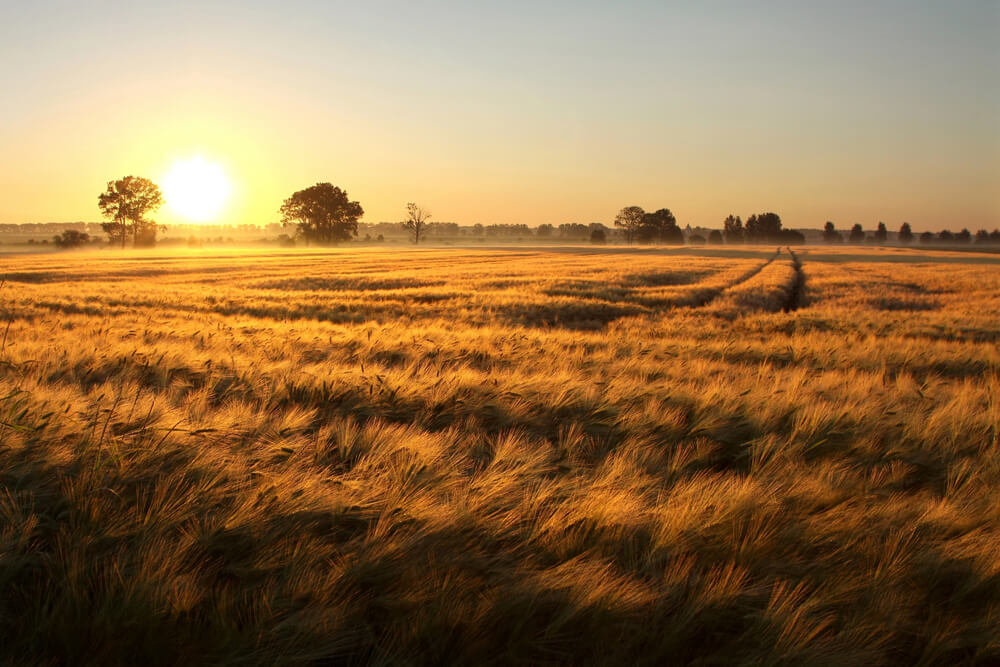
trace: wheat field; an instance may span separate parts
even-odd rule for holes
[[[110,251],[5,257],[0,272],[0,659],[10,664],[677,664],[956,664],[1000,661],[1000,256],[897,249],[649,249],[512,247],[118,254]]]

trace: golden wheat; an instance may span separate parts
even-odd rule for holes
[[[0,384],[0,608],[4,660],[29,663],[240,662],[292,664],[343,661],[398,663],[734,662],[856,664],[988,662],[1000,658],[1000,275],[995,257],[907,251],[652,250],[527,248],[504,250],[358,250],[198,254],[69,254],[5,259]]]

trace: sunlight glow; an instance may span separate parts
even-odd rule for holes
[[[169,206],[178,214],[194,222],[208,222],[217,219],[231,192],[231,186],[221,166],[197,156],[192,158],[175,162],[164,180],[163,187],[164,196]]]

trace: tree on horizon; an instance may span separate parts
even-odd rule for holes
[[[615,216],[614,225],[623,229],[625,234],[627,243],[631,244],[641,227],[646,213],[640,206],[629,206],[624,208]]]
[[[874,239],[877,243],[881,244],[885,243],[888,237],[888,232],[885,223],[880,221],[874,234]]]
[[[745,226],[745,233],[747,240],[753,243],[766,242],[770,242],[780,240],[782,236],[782,224],[780,216],[772,211],[764,213],[751,215],[747,220]]]
[[[823,238],[826,243],[842,243],[843,239],[842,235],[836,230],[834,222],[830,221],[827,221],[824,226]]]
[[[421,236],[425,230],[431,216],[430,212],[422,208],[415,203],[411,202],[407,204],[408,219],[402,224],[410,233],[413,239],[415,246],[419,244]]]
[[[365,213],[358,201],[350,201],[346,192],[326,181],[296,192],[284,201],[279,210],[283,226],[297,225],[297,234],[303,237],[306,243],[333,244],[348,240],[357,235],[358,219]]]
[[[731,214],[725,218],[723,232],[726,244],[739,243],[745,242],[745,233],[742,221],[740,217]]]
[[[102,224],[102,229],[108,234],[110,242],[116,245],[119,241],[124,250],[129,235],[133,236],[133,245],[151,245],[155,244],[157,230],[161,227],[156,223],[147,219],[147,215],[158,210],[163,205],[163,198],[158,186],[149,179],[130,175],[120,179],[108,182],[106,191],[99,195],[98,205],[102,215],[110,221]]]
[[[855,223],[852,227],[849,236],[849,242],[853,244],[860,244],[865,242],[865,234],[862,225],[859,223]]]
[[[914,237],[910,224],[907,222],[903,222],[901,226],[898,234],[898,238],[899,242],[904,244],[908,244],[912,242]]]
[[[685,236],[677,224],[675,217],[669,208],[662,208],[652,213],[647,213],[643,215],[637,234],[640,241],[683,245]]]

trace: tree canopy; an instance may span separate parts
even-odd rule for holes
[[[914,237],[910,224],[907,222],[903,222],[900,228],[898,235],[898,239],[900,243],[911,243]]]
[[[730,214],[724,221],[724,234],[725,242],[729,244],[738,243],[743,243],[745,239],[743,223],[741,217]]]
[[[888,238],[888,231],[885,223],[880,221],[877,226],[876,232],[874,233],[874,237],[875,241],[881,244],[886,242]]]
[[[334,244],[348,240],[357,234],[358,220],[364,213],[362,206],[356,201],[350,201],[346,192],[330,183],[316,183],[318,184],[296,192],[284,201],[280,209],[283,224],[287,226],[292,224],[297,225],[297,232],[307,243]]]
[[[782,241],[782,223],[779,215],[772,212],[751,215],[747,220],[745,224],[745,233],[748,240],[752,243]]]
[[[118,180],[108,182],[106,191],[99,195],[98,205],[102,215],[110,221],[102,226],[110,241],[124,248],[128,237],[132,236],[134,245],[154,245],[158,227],[156,223],[147,219],[147,215],[159,209],[163,203],[163,197],[157,185],[148,179],[130,175]]]
[[[859,223],[855,223],[852,227],[849,236],[849,242],[855,244],[859,243],[863,243],[865,239],[865,234],[862,225]]]
[[[838,243],[842,242],[842,235],[836,230],[834,222],[830,221],[827,221],[824,226],[823,238],[826,243]]]
[[[684,234],[677,224],[675,217],[669,208],[661,208],[654,212],[644,214],[637,230],[637,236],[640,241],[676,244],[684,244]]]
[[[622,209],[616,216],[614,221],[614,225],[623,229],[628,243],[631,243],[633,239],[638,233],[643,223],[646,213],[640,206],[629,206]]]

